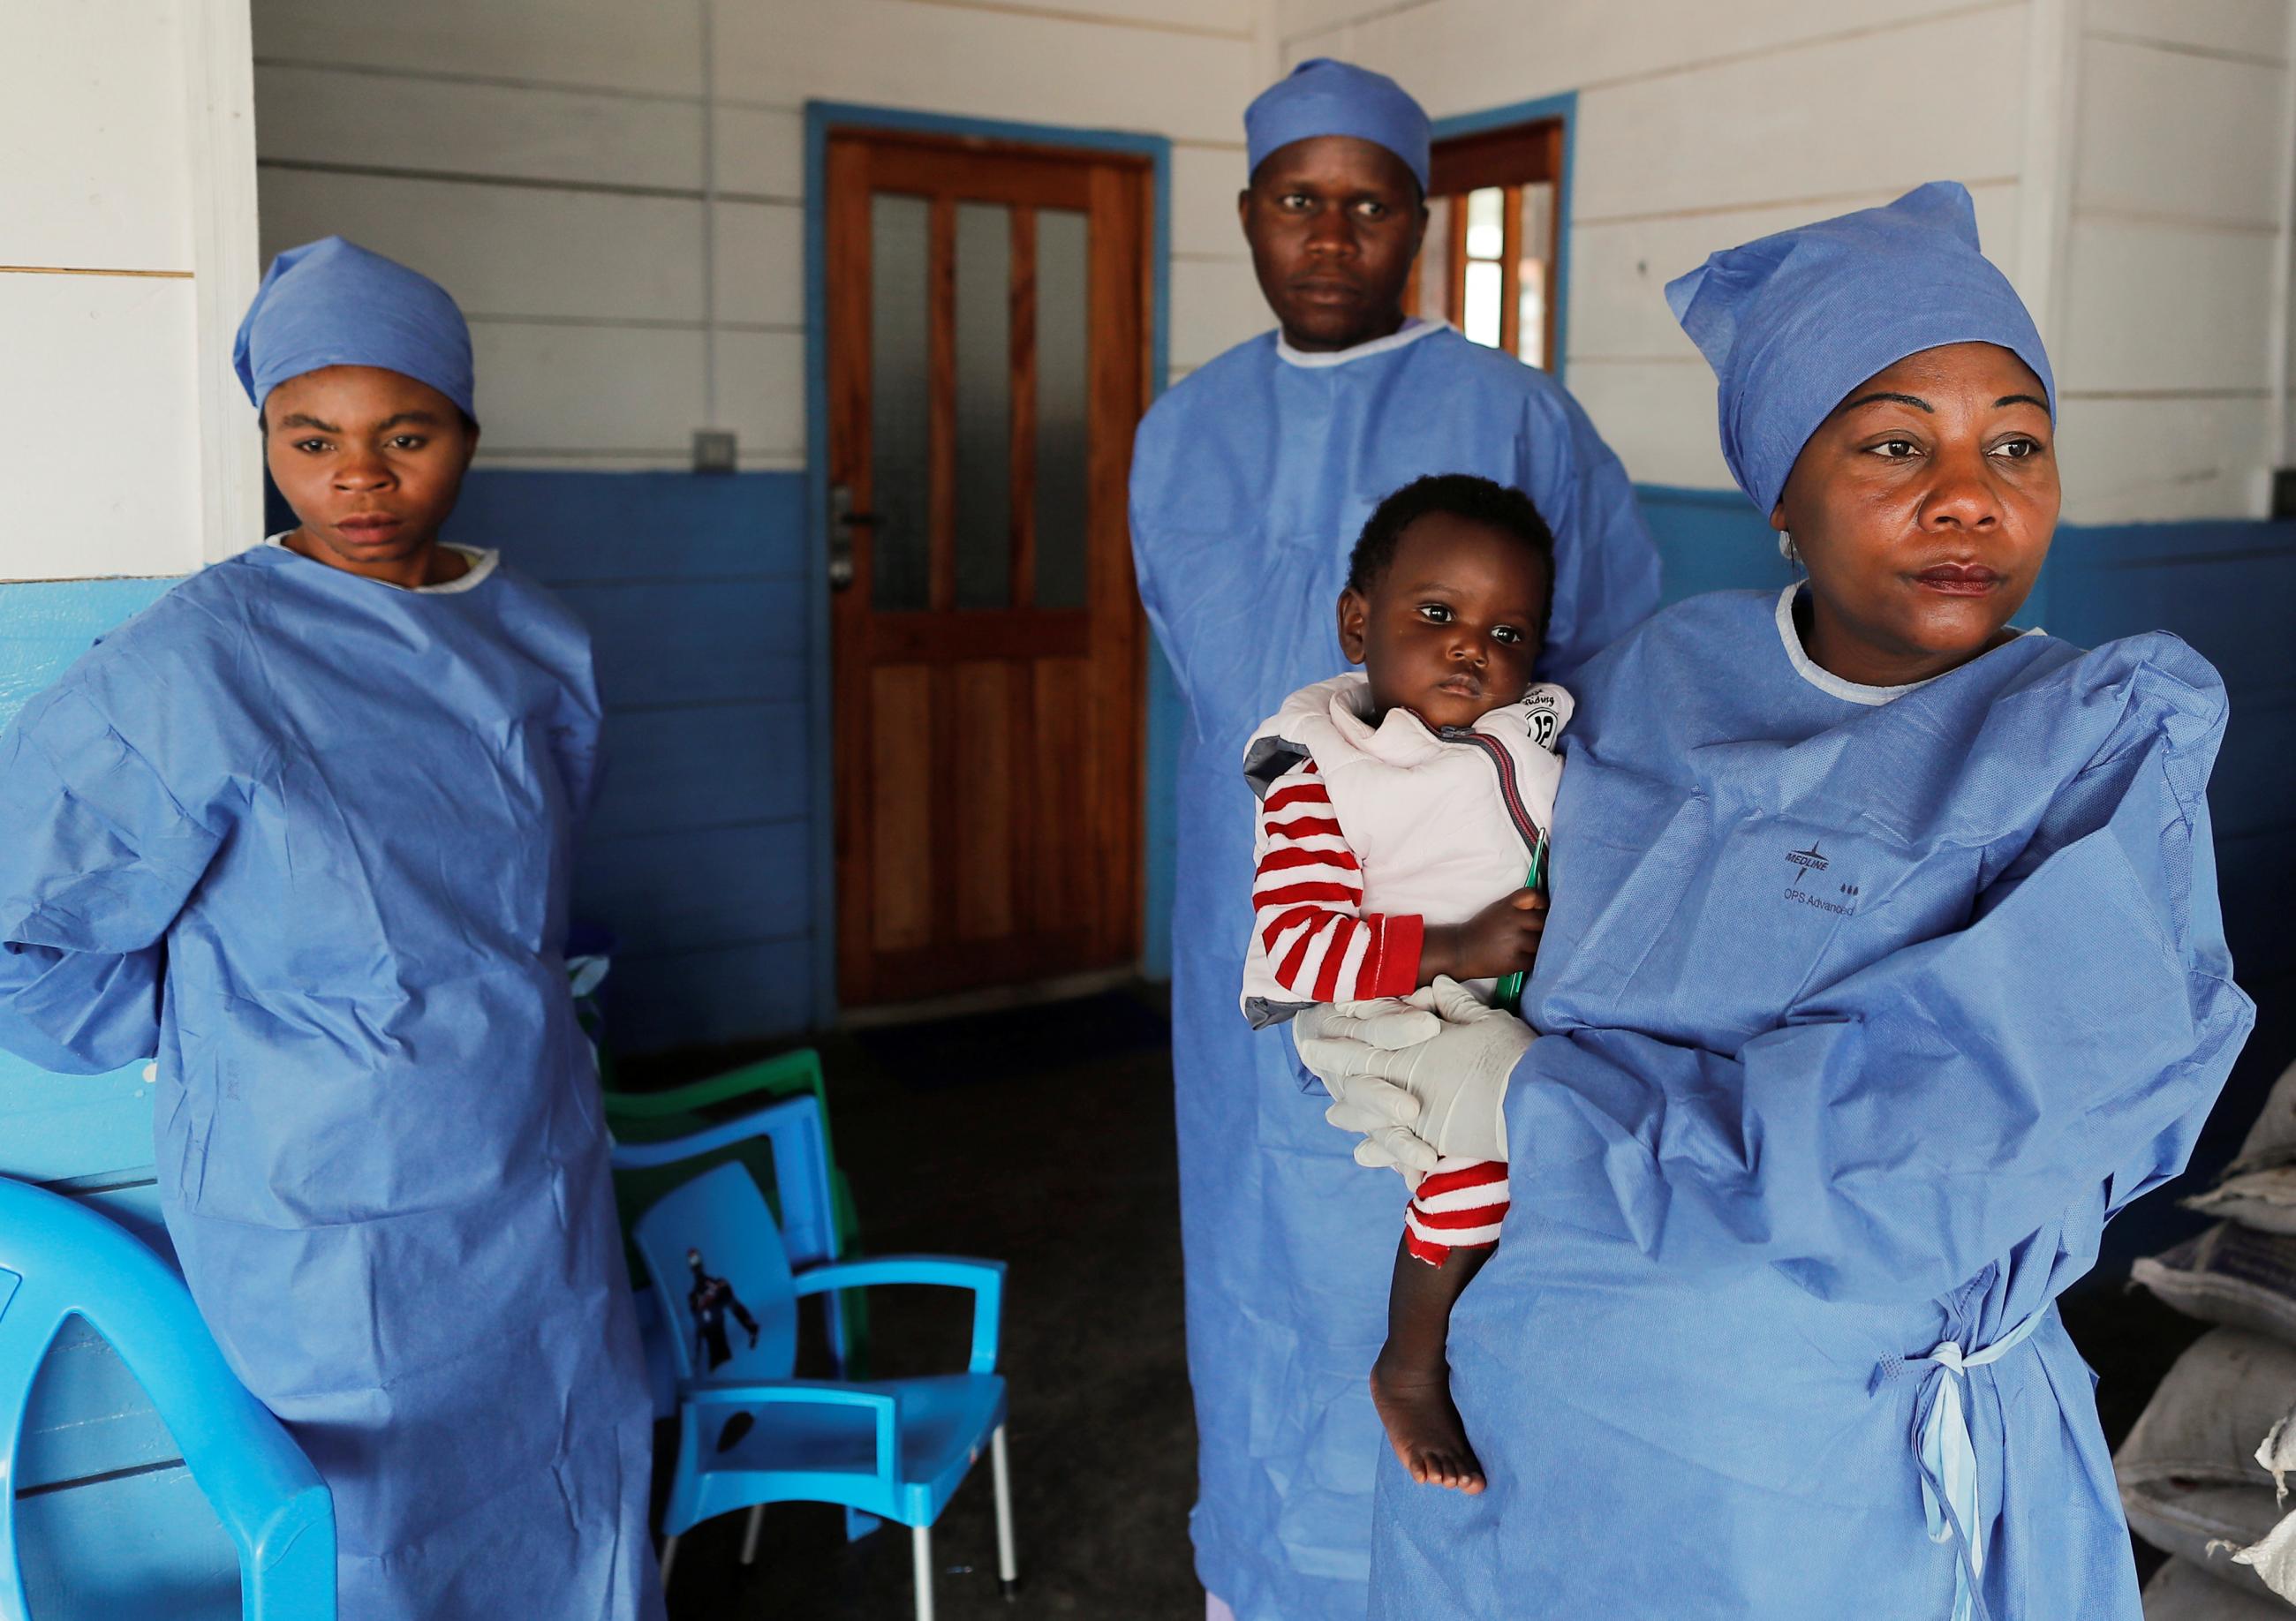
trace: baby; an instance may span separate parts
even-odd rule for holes
[[[1530,679],[1546,625],[1553,580],[1553,536],[1527,495],[1482,478],[1456,474],[1423,478],[1387,496],[1365,525],[1337,610],[1341,651],[1363,668],[1296,692],[1250,741],[1244,769],[1260,799],[1254,920],[1242,995],[1244,1012],[1260,1027],[1316,1003],[1407,995],[1447,975],[1490,1000],[1497,982],[1533,966],[1545,921],[1545,895],[1534,886],[1560,779],[1557,738],[1571,710],[1569,694]],[[1449,1393],[1446,1342],[1452,1306],[1496,1241],[1508,1196],[1505,1163],[1447,1158],[1415,1184],[1391,1281],[1388,1338],[1371,1374],[1372,1394],[1397,1456],[1415,1480],[1478,1493],[1485,1481]]]

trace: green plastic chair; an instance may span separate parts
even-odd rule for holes
[[[617,1142],[636,1146],[692,1135],[727,1118],[724,1105],[739,1101],[757,1102],[810,1093],[818,1101],[824,1149],[828,1154],[836,1258],[855,1254],[858,1247],[857,1216],[847,1178],[836,1159],[830,1132],[825,1079],[817,1051],[806,1047],[741,1067],[718,1076],[661,1092],[633,1093],[615,1089],[613,1071],[600,1053],[607,1124]],[[612,1179],[632,1278],[646,1276],[635,1237],[638,1219],[666,1194],[720,1163],[743,1163],[760,1189],[777,1188],[769,1142],[754,1137],[709,1153],[650,1168],[617,1169]],[[842,1296],[847,1355],[851,1377],[865,1377],[868,1363],[867,1298],[857,1289]],[[775,1219],[783,1219],[779,1204],[769,1196]]]

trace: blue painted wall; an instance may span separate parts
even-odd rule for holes
[[[576,894],[577,920],[610,930],[617,942],[603,998],[614,1045],[629,1052],[798,1031],[811,1024],[817,995],[815,932],[828,926],[813,902],[814,779],[829,769],[810,709],[811,624],[803,473],[717,475],[479,471],[471,475],[447,534],[465,544],[499,546],[509,561],[558,592],[592,628],[607,717],[608,774],[584,844]]]

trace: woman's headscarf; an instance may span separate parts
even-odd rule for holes
[[[1906,356],[1945,345],[1974,341],[1994,343],[2016,354],[2039,378],[2054,416],[2054,377],[2037,328],[2008,279],[1980,252],[1971,195],[1957,182],[1928,183],[1890,204],[1805,225],[1719,252],[1665,288],[1669,307],[1716,373],[1721,448],[1734,476],[1766,518],[1773,512],[1799,454],[1820,425],[1857,385]]]
[[[337,235],[279,253],[266,274],[237,332],[234,365],[252,402],[259,408],[277,384],[309,372],[335,364],[365,365],[394,371],[435,388],[475,422],[472,351],[467,323],[450,294],[423,275]]]

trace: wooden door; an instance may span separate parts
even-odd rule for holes
[[[1145,404],[1150,174],[1144,160],[1112,154],[857,130],[832,135],[827,150],[826,256],[840,996],[846,1005],[893,1002],[1117,966],[1136,956],[1142,879],[1143,643],[1128,540],[1127,484],[1133,433]]]

